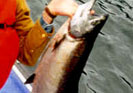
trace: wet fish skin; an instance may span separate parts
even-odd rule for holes
[[[80,78],[82,71],[85,65],[89,55],[91,51],[95,40],[97,36],[104,24],[107,18],[107,15],[97,16],[93,15],[90,15],[90,11],[92,7],[94,4],[95,0],[91,0],[92,4],[90,8],[88,8],[88,10],[81,9],[82,11],[77,10],[82,16],[80,14],[80,16],[75,14],[74,18],[72,20],[68,19],[59,30],[53,38],[48,45],[40,63],[35,72],[36,75],[33,84],[33,88],[32,93],[78,93],[78,82]],[[70,37],[73,36],[75,37]],[[70,26],[70,30],[69,28]]]
[[[80,58],[81,54],[82,56],[82,51],[84,50],[84,46],[80,46],[84,43],[81,39],[81,41],[76,41],[72,38],[69,35],[68,37],[65,33],[65,37],[62,41],[58,47],[54,47],[57,39],[58,39],[62,38],[63,34],[58,32],[51,42],[45,53],[41,62],[37,68],[36,72],[35,72],[36,74],[33,85],[33,89],[32,93],[66,93],[64,92],[65,86],[68,82],[66,84],[66,80],[69,80],[70,77],[68,77],[71,72],[75,67],[76,63]],[[69,22],[67,21],[60,30],[61,32],[63,28],[67,29]],[[69,39],[70,37],[70,41]],[[80,48],[80,52],[79,50]]]

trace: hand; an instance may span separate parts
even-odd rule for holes
[[[75,13],[78,7],[78,4],[73,0],[52,0],[48,5],[47,7],[52,15],[57,16],[57,15],[64,16],[69,16],[71,19],[72,17]]]

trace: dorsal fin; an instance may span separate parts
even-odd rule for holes
[[[34,83],[33,82],[35,77],[35,73],[33,74],[26,80],[24,84]]]

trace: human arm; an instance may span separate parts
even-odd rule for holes
[[[16,18],[15,27],[15,28],[18,34],[20,41],[19,47],[19,51],[18,60],[22,63],[29,66],[33,66],[37,61],[40,55],[50,39],[49,37],[51,37],[54,33],[54,29],[50,32],[52,33],[47,33],[42,27],[40,23],[40,19],[37,20],[36,23],[33,22],[30,16],[30,9],[29,9],[27,4],[25,0],[17,0]]]

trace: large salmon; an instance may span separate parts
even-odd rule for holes
[[[35,76],[33,84],[33,88],[32,93],[77,93],[78,91],[78,82],[82,72],[83,68],[92,49],[92,47],[97,36],[104,24],[107,18],[107,15],[100,15],[100,16],[95,14],[93,15],[90,14],[90,12],[95,2],[95,0],[92,0],[86,4],[80,5],[71,21],[70,20],[70,19],[66,21],[53,38],[48,45],[45,52],[42,57],[41,61],[35,72]]]

